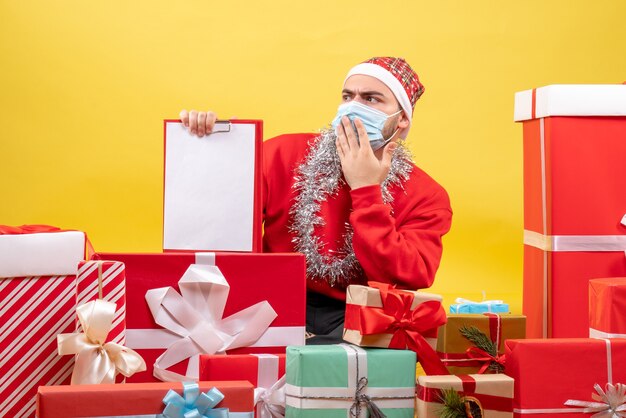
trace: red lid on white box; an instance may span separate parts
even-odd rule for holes
[[[551,85],[515,93],[514,119],[516,122],[552,116],[626,116],[626,85],[613,84],[599,85]]]
[[[34,233],[10,235],[0,235],[0,278],[12,277],[66,275],[75,275],[79,262],[85,258],[85,233],[78,231],[61,231],[57,232]]]

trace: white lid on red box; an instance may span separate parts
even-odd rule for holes
[[[78,263],[85,258],[85,233],[78,231],[64,231],[60,232],[38,233],[10,235],[0,235],[0,278],[7,277],[12,277],[66,275],[76,275]]]
[[[626,116],[626,85],[613,84],[601,85],[551,85],[515,93],[514,119],[516,122],[552,116]],[[533,100],[533,90],[535,96]]]

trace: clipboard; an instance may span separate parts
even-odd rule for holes
[[[164,182],[163,205],[163,251],[217,251],[262,252],[262,197],[261,193],[262,159],[262,120],[239,120],[217,121],[213,133],[202,138],[190,134],[180,120],[168,119],[164,121]]]

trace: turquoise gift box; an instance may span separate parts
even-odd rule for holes
[[[472,314],[495,313],[510,313],[509,305],[501,300],[486,300],[479,302],[469,300],[461,298],[457,298],[454,304],[450,305],[450,313],[457,314]]]
[[[368,407],[378,408],[389,418],[414,418],[416,356],[414,351],[372,348],[364,348],[348,344],[337,345],[301,346],[287,346],[286,357],[286,418],[343,418],[352,417],[365,418],[369,416]]]

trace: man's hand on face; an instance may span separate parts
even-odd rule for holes
[[[381,184],[387,176],[391,167],[391,159],[397,145],[392,141],[383,148],[382,156],[379,160],[372,150],[364,125],[361,120],[356,117],[354,121],[357,131],[356,133],[348,117],[344,116],[337,130],[337,137],[336,144],[337,150],[341,163],[344,177],[351,189],[354,189],[366,186]],[[359,140],[357,139],[357,132]]]

